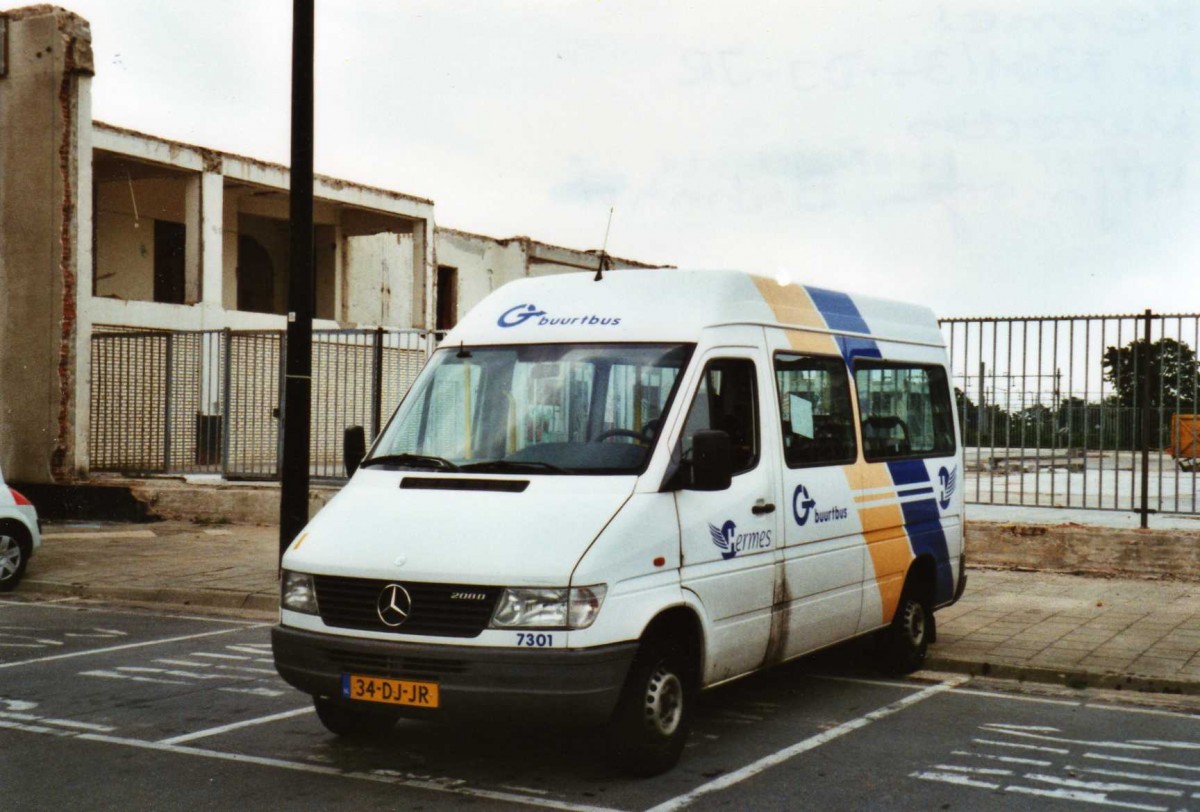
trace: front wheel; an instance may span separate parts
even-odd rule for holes
[[[910,673],[920,668],[926,659],[928,647],[933,631],[933,616],[926,603],[918,598],[911,589],[906,589],[902,595],[891,625],[883,631],[884,664],[887,671],[897,675]]]
[[[690,730],[694,696],[681,654],[675,649],[653,640],[646,640],[634,662],[613,716],[608,726],[609,753],[616,767],[629,774],[644,777],[654,776],[669,770],[678,762]]]
[[[338,698],[314,696],[313,703],[318,717],[327,730],[341,737],[347,738],[368,739],[381,737],[392,730],[398,718],[397,713],[389,709],[376,709]]]

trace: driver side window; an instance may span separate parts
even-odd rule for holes
[[[691,460],[692,439],[698,430],[720,430],[729,434],[732,450],[732,470],[735,475],[754,468],[759,460],[759,443],[758,402],[754,361],[746,359],[715,359],[707,364],[686,419],[681,440],[682,459]]]

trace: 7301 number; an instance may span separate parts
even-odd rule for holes
[[[553,638],[553,634],[541,633],[517,633],[517,645],[527,647],[551,647],[554,645]]]

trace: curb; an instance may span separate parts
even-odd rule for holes
[[[95,587],[76,583],[68,584],[49,581],[27,580],[22,583],[22,591],[33,592],[45,595],[62,595],[74,597],[131,602],[168,604],[173,606],[194,607],[274,613],[278,611],[278,599],[274,593],[268,594],[216,590],[173,588],[117,587]]]
[[[957,658],[952,655],[938,655],[931,653],[922,668],[964,674],[970,676],[1061,685],[1075,689],[1095,688],[1111,690],[1180,695],[1200,695],[1200,681],[1072,668],[1059,668],[978,661]]]

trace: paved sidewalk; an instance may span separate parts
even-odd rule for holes
[[[1069,685],[1200,694],[1200,583],[1086,577],[1036,572],[969,569],[968,589],[959,603],[938,613],[938,642],[931,650],[929,668]],[[162,522],[146,524],[63,524],[47,526],[44,542],[17,594],[62,595],[232,610],[270,617],[277,608],[278,530],[273,527]]]

